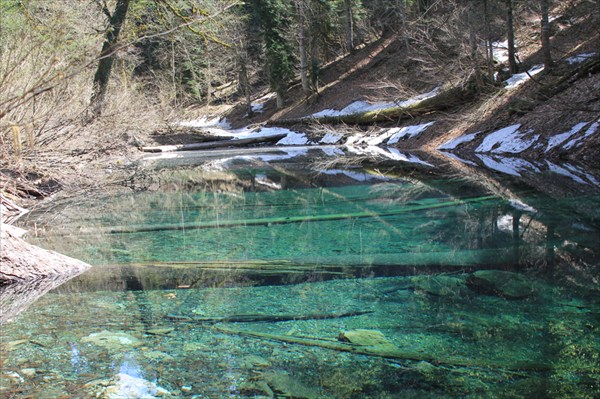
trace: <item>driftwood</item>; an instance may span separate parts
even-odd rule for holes
[[[230,328],[223,326],[216,326],[217,331],[229,334],[259,338],[284,342],[317,347],[363,355],[379,357],[400,360],[426,361],[436,364],[443,364],[455,366],[480,367],[495,369],[538,371],[547,371],[553,369],[550,365],[545,363],[530,361],[515,362],[503,361],[496,361],[484,359],[468,359],[453,357],[435,356],[418,351],[403,350],[399,348],[388,345],[382,346],[383,345],[366,346],[324,339],[271,334]]]
[[[334,313],[322,313],[302,315],[288,314],[271,315],[257,314],[234,315],[219,317],[191,317],[179,315],[166,315],[165,317],[170,320],[213,324],[218,323],[263,322],[278,322],[287,321],[310,320],[316,320],[333,319],[357,316],[372,313],[374,311],[352,311],[354,312]]]
[[[150,153],[167,152],[184,151],[203,150],[221,148],[245,146],[252,144],[277,142],[286,136],[286,134],[278,134],[276,135],[264,136],[241,139],[223,140],[185,144],[160,146],[148,147],[141,147],[141,151]]]
[[[362,211],[349,213],[299,216],[287,216],[267,218],[234,220],[215,220],[185,224],[166,224],[154,226],[118,226],[100,230],[100,232],[108,234],[114,234],[146,232],[201,229],[237,227],[242,226],[268,226],[278,224],[284,224],[352,219],[369,218],[377,218],[397,215],[412,212],[465,204],[484,202],[496,198],[492,196],[483,196],[474,198],[454,200],[429,204],[423,204],[413,205],[385,212]],[[88,231],[84,230],[79,233],[93,233],[99,230]]]

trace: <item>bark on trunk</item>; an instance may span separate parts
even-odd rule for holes
[[[99,63],[94,78],[92,95],[90,104],[93,118],[101,115],[105,96],[107,91],[110,76],[114,61],[116,46],[122,26],[125,20],[130,0],[118,0],[115,10],[110,19],[110,25],[107,31],[106,36],[100,56]]]
[[[546,71],[553,67],[553,62],[551,54],[550,41],[550,35],[549,12],[549,0],[541,0],[541,34],[542,50],[544,61]]]
[[[307,45],[306,33],[305,0],[301,0],[297,2],[297,6],[299,18],[298,27],[299,42],[300,62],[300,69],[301,83],[303,91],[305,95],[309,95],[310,91],[308,78]]]
[[[513,9],[512,0],[506,0],[507,24],[507,34],[508,50],[508,54],[509,70],[512,75],[518,72],[518,68],[516,60],[516,52],[515,45],[514,30]]]
[[[352,9],[351,0],[344,0],[345,9],[345,13],[346,43],[347,48],[350,52],[354,50],[354,27],[353,14]]]

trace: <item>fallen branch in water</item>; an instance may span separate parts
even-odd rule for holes
[[[224,333],[272,340],[309,346],[319,347],[362,355],[379,357],[400,360],[427,361],[436,364],[443,364],[455,366],[478,367],[497,369],[539,371],[547,371],[553,369],[550,365],[545,363],[529,361],[514,362],[456,358],[457,357],[443,357],[431,355],[417,351],[402,350],[399,348],[379,345],[369,346],[359,345],[323,339],[271,334],[230,328],[222,326],[216,326],[216,330]]]
[[[357,316],[372,313],[374,311],[352,311],[354,312],[334,313],[322,313],[303,315],[288,314],[272,315],[251,314],[245,315],[234,315],[218,317],[191,317],[179,315],[166,315],[165,317],[170,320],[177,321],[208,323],[219,323],[223,322],[229,323],[252,322],[276,322],[287,321],[310,320],[316,320],[333,319]]]

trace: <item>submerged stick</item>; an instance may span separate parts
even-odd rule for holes
[[[440,357],[414,351],[409,351],[387,345],[364,346],[341,342],[312,338],[289,336],[264,333],[230,328],[222,326],[217,326],[216,329],[221,332],[229,334],[273,340],[309,346],[318,347],[357,354],[399,360],[427,361],[436,364],[443,364],[455,366],[478,367],[497,369],[537,371],[548,371],[552,369],[551,365],[535,362],[498,362],[483,360],[473,360],[450,357]]]
[[[167,319],[175,321],[183,321],[205,323],[215,323],[226,322],[230,323],[249,322],[276,322],[287,321],[310,320],[314,320],[333,319],[356,316],[372,313],[374,311],[352,311],[354,312],[334,313],[330,314],[322,313],[303,315],[286,314],[274,315],[249,314],[245,315],[234,315],[219,317],[191,317],[179,315],[172,315],[170,314],[165,316]]]

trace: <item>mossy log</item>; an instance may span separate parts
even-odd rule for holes
[[[470,80],[466,83],[451,87],[432,97],[427,98],[404,107],[395,107],[372,111],[336,116],[309,117],[279,120],[275,122],[278,126],[284,125],[328,124],[366,125],[381,122],[398,121],[406,119],[410,119],[436,111],[440,111],[454,107],[471,99],[478,93],[476,87]]]
[[[443,364],[455,366],[480,367],[494,369],[519,370],[532,371],[548,371],[552,369],[551,365],[540,362],[532,361],[496,361],[488,359],[472,359],[442,356],[436,356],[419,351],[404,350],[396,347],[378,345],[370,346],[358,345],[326,339],[299,337],[287,335],[279,335],[245,330],[235,329],[223,326],[216,326],[217,331],[224,333],[278,341],[308,346],[318,347],[357,354],[399,360],[427,361],[436,364]]]
[[[191,317],[183,315],[174,315],[170,314],[165,316],[168,320],[213,324],[217,323],[268,322],[297,321],[302,320],[315,320],[334,319],[357,316],[372,313],[374,311],[351,311],[353,312],[333,313],[322,313],[299,315],[301,314],[281,314],[277,315],[257,314],[251,314],[233,315],[217,317]]]

